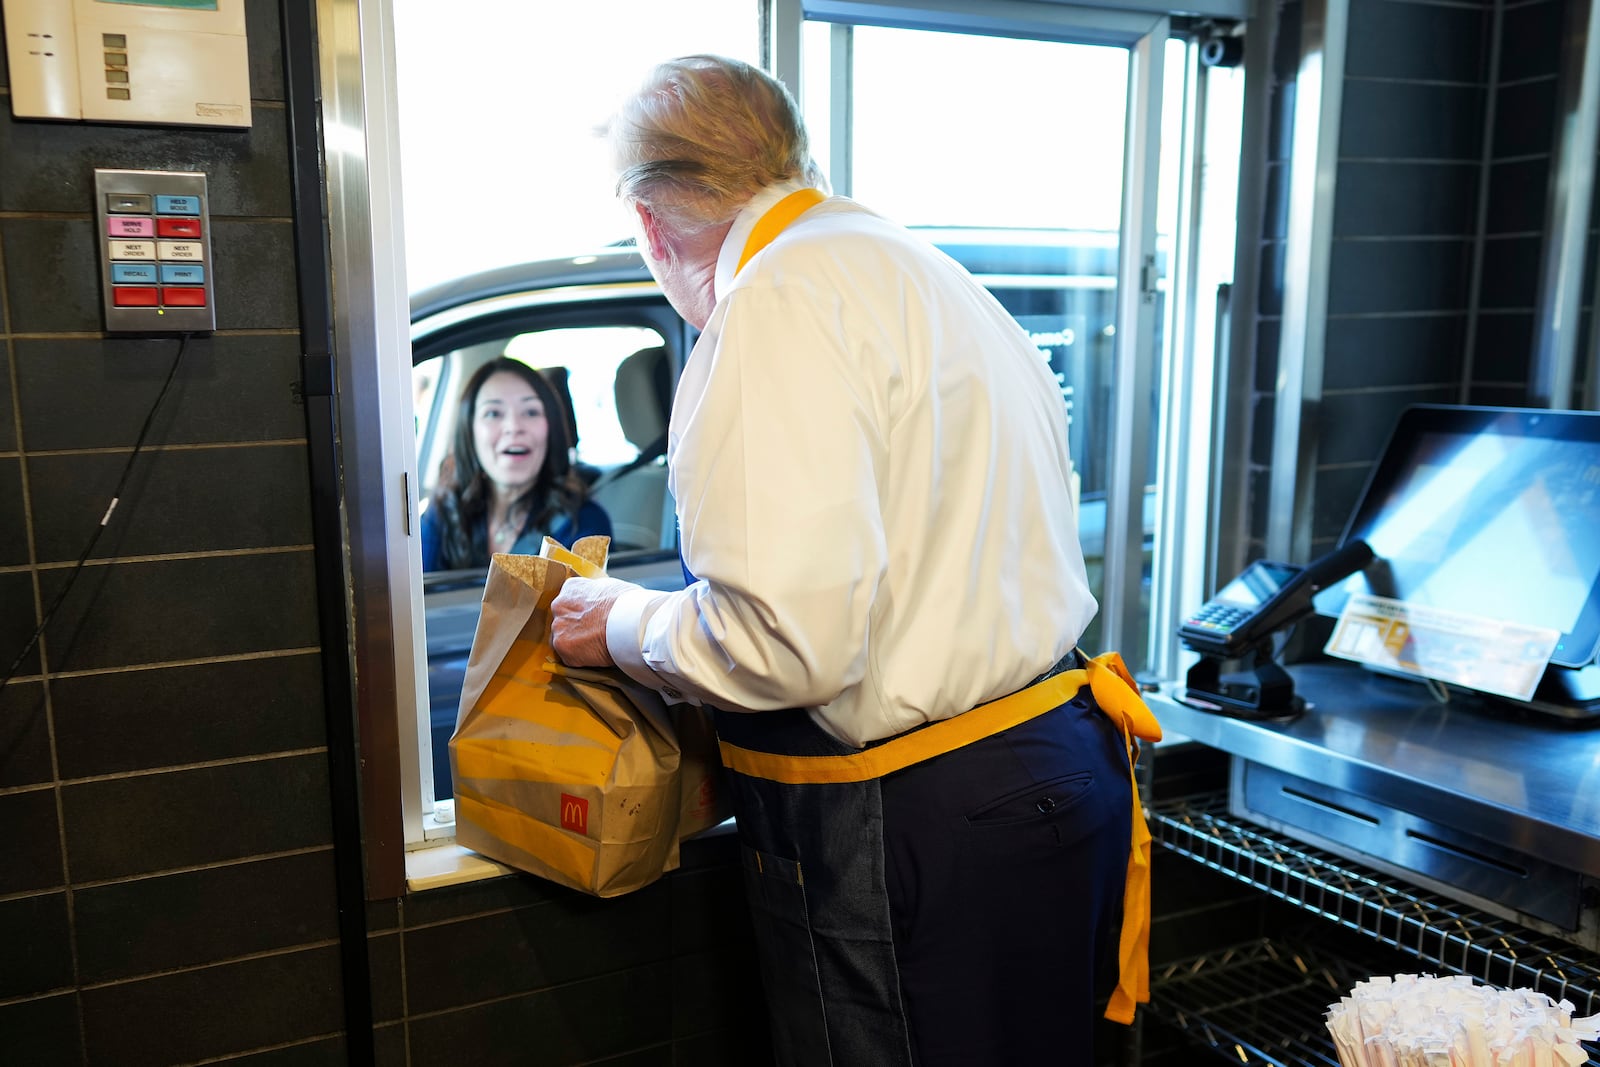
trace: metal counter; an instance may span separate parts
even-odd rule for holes
[[[1288,722],[1248,722],[1180,704],[1183,688],[1164,688],[1145,697],[1165,729],[1244,759],[1358,795],[1376,798],[1398,809],[1466,829],[1531,856],[1588,876],[1600,877],[1600,728],[1574,726],[1559,718],[1495,705],[1477,694],[1452,690],[1449,704],[1436,703],[1421,683],[1377,674],[1353,665],[1330,663],[1290,667],[1299,694],[1311,705],[1304,714]]]

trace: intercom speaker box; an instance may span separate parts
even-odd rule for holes
[[[248,127],[252,124],[244,0],[3,0],[13,113],[16,118],[163,125]]]

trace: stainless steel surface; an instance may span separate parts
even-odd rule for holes
[[[1317,423],[1322,391],[1327,306],[1349,0],[1307,0],[1302,6],[1301,59],[1294,85],[1294,124],[1291,149],[1287,235],[1284,257],[1281,338],[1278,354],[1266,534],[1266,557],[1294,562],[1310,558],[1316,463],[1319,454]]]
[[[1287,91],[1286,87],[1273,87],[1272,54],[1278,34],[1278,4],[1263,2],[1245,37],[1245,91],[1240,138],[1240,161],[1258,161],[1240,166],[1237,197],[1235,272],[1229,297],[1227,345],[1216,369],[1213,406],[1215,455],[1213,470],[1214,513],[1210,525],[1213,545],[1207,593],[1217,590],[1225,579],[1240,573],[1250,559],[1250,447],[1255,416],[1254,366],[1265,355],[1257,352],[1257,325],[1263,256],[1245,250],[1260,250],[1264,227],[1266,173],[1272,93]]]
[[[806,19],[847,24],[901,27],[941,32],[981,34],[1131,47],[1153,30],[1158,20],[1165,24],[1171,6],[1159,0],[1098,0],[1092,5],[1079,6],[1054,0],[1042,3],[1031,0],[802,0]],[[1186,5],[1184,11],[1238,20],[1248,16],[1247,0],[1200,0]]]
[[[1374,674],[1353,665],[1318,665],[1291,668],[1299,693],[1313,703],[1310,711],[1289,723],[1249,722],[1187,707],[1165,692],[1148,694],[1149,704],[1165,728],[1229,753],[1472,831],[1488,841],[1509,844],[1532,857],[1600,878],[1600,731],[1573,729],[1554,719],[1520,720],[1473,695],[1457,692],[1448,706],[1434,703],[1420,684]]]
[[[1600,4],[1575,0],[1565,6],[1567,22],[1562,38],[1558,110],[1536,311],[1534,348],[1529,388],[1530,401],[1538,406],[1560,409],[1572,407],[1586,253],[1600,112]]]
[[[1110,425],[1108,434],[1107,493],[1103,589],[1100,596],[1102,645],[1127,652],[1148,646],[1140,630],[1150,624],[1142,616],[1143,511],[1151,448],[1150,403],[1156,359],[1154,274],[1162,121],[1164,53],[1169,32],[1167,19],[1163,19],[1130,50],[1124,154]],[[1144,666],[1132,657],[1129,664],[1137,670]]]
[[[428,720],[417,708],[425,688],[419,548],[406,533],[405,485],[416,482],[399,179],[392,36],[388,4],[359,4],[354,0],[320,0],[317,5],[333,295],[333,321],[349,587],[356,696],[363,761],[364,826],[372,850],[389,857],[398,871],[401,842],[389,840],[390,813],[379,807],[400,806],[404,840],[422,840],[422,797],[431,795],[431,768],[417,759]],[[400,730],[414,731],[419,737],[402,739]]]

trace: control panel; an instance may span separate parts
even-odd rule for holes
[[[95,186],[105,322],[107,331],[149,333],[208,332],[215,329],[215,302],[210,247],[209,208],[206,177],[204,173],[96,169]]]

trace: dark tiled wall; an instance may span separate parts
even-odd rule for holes
[[[1517,0],[1505,3],[1488,170],[1488,196],[1478,330],[1469,377],[1470,403],[1514,405],[1525,403],[1535,334],[1535,312],[1556,129],[1558,74],[1565,9],[1564,0]]]
[[[189,344],[111,519],[36,647],[0,695],[0,819],[9,827],[0,876],[0,1062],[35,1065],[188,1063],[340,1033],[343,1023],[303,410],[296,404],[300,347],[278,23],[272,3],[249,5],[254,124],[248,131],[147,129],[16,120],[0,78],[0,666],[9,666],[63,589],[98,525],[179,348],[177,339],[107,338],[101,334],[92,175],[94,167],[200,170],[209,175],[219,330]]]
[[[1333,546],[1394,420],[1405,406],[1420,402],[1458,402],[1467,367],[1473,255],[1476,248],[1493,9],[1486,3],[1440,3],[1405,0],[1351,0],[1331,254],[1322,402],[1316,433],[1319,445],[1312,537],[1314,555]]]
[[[345,1027],[304,411],[297,401],[301,349],[279,10],[273,0],[248,0],[254,127],[243,132],[16,121],[0,67],[0,670],[21,651],[90,540],[178,350],[176,339],[108,338],[101,333],[92,178],[94,167],[200,170],[209,174],[219,330],[189,344],[110,522],[38,645],[0,695],[0,946],[0,1064],[182,1065],[228,1058],[269,1067],[346,1063],[353,1049]],[[521,876],[369,904],[367,950],[378,1063],[760,1065],[769,1055],[736,860],[727,837],[686,847],[686,869],[623,901],[595,901]]]

